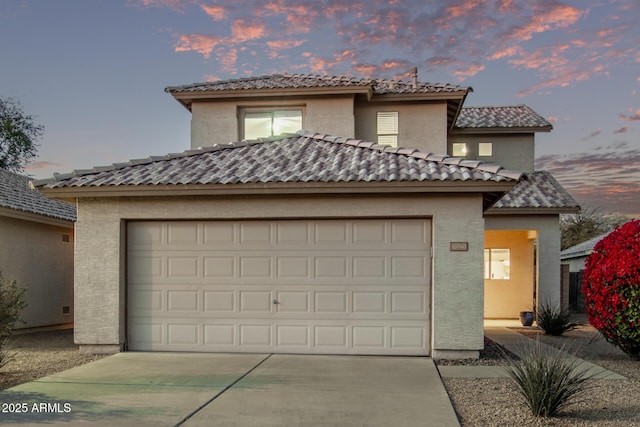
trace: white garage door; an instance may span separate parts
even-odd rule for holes
[[[430,220],[312,220],[129,222],[128,227],[128,344],[130,350],[294,353],[427,355],[429,351],[430,265]]]

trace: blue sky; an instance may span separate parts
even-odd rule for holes
[[[189,113],[162,90],[167,86],[280,72],[405,78],[413,65],[419,68],[420,81],[443,82],[471,86],[474,90],[465,105],[529,105],[555,125],[552,133],[536,135],[537,167],[550,170],[582,205],[640,218],[640,4],[635,0],[492,0],[385,0],[251,0],[247,1],[183,0],[4,0],[0,1],[0,32],[2,65],[0,69],[0,96],[17,98],[28,113],[46,127],[37,158],[25,172],[39,179],[52,174],[189,149]]]

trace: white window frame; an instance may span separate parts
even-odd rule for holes
[[[511,273],[510,268],[510,262],[511,256],[509,248],[484,248],[484,280],[510,280]],[[503,258],[505,259],[494,260],[497,258]],[[507,257],[503,257],[505,253]],[[498,256],[500,253],[502,256]]]
[[[246,122],[247,114],[251,114],[255,113],[260,114],[270,114],[272,119],[271,124],[271,134],[259,137],[266,137],[276,136],[284,132],[275,132],[274,123],[275,114],[279,112],[300,112],[300,124],[299,129],[293,130],[291,132],[296,132],[304,128],[305,112],[303,107],[298,105],[293,106],[266,107],[256,108],[240,108],[239,121],[241,138],[242,140],[247,139],[245,125],[246,127]],[[253,137],[249,139],[257,139],[258,137]]]
[[[376,131],[378,144],[383,145],[387,145],[397,147],[398,143],[399,123],[399,111],[378,111],[376,114]]]

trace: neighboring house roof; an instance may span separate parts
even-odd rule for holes
[[[534,171],[536,172],[525,173],[524,176],[513,189],[506,194],[487,211],[487,214],[532,213],[574,213],[579,211],[580,206],[576,201],[555,179],[549,172],[543,171]]]
[[[539,131],[550,131],[553,125],[526,105],[518,105],[516,106],[495,106],[473,107],[463,107],[460,112],[456,121],[455,126],[457,130],[489,130],[493,131],[500,130],[507,130],[512,131],[516,129],[520,130]]]
[[[376,94],[436,93],[468,92],[471,88],[456,85],[435,83],[418,82],[414,85],[413,81],[386,79],[375,79],[357,78],[346,76],[330,76],[295,74],[274,74],[264,76],[215,81],[168,87],[164,90],[170,94],[187,93],[235,91],[252,91],[268,89],[290,89],[331,88],[358,88],[370,89]]]
[[[64,202],[47,198],[41,192],[30,188],[30,178],[19,174],[0,169],[0,208],[4,208],[16,211],[24,212],[67,221],[76,221],[76,209],[74,205]]]
[[[225,144],[158,157],[153,157],[55,176],[51,179],[35,181],[35,185],[52,190],[66,190],[70,195],[80,187],[86,189],[150,189],[154,187],[169,186],[184,190],[203,186],[221,188],[242,184],[267,185],[300,183],[305,190],[311,183],[403,183],[404,188],[415,182],[432,186],[447,185],[450,191],[456,191],[456,187],[471,191],[495,192],[492,202],[515,184],[522,174],[504,169],[496,165],[421,152],[417,150],[379,145],[369,142],[302,131],[298,133],[256,141],[247,141]],[[477,185],[471,188],[475,184],[484,184],[484,190]]]
[[[605,233],[598,236],[573,246],[561,251],[560,256],[561,260],[566,260],[576,258],[585,257],[591,254],[596,244],[610,233]]]

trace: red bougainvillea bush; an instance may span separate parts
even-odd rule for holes
[[[635,359],[640,360],[640,220],[633,220],[619,227],[596,244],[592,253],[586,260],[583,289],[590,323],[601,332],[609,342],[619,347],[626,353]]]

